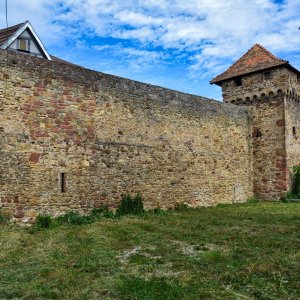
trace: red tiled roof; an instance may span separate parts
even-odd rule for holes
[[[0,30],[0,46],[8,40],[23,24],[24,26],[24,23],[22,23],[6,28]]]
[[[252,48],[230,67],[224,72],[211,80],[210,83],[221,84],[221,82],[227,79],[247,74],[266,69],[289,64],[289,62],[281,59],[277,57],[270,52],[262,46],[256,43]]]

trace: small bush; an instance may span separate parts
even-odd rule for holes
[[[1,209],[0,211],[0,224],[4,224],[4,223],[8,222],[9,219],[8,216],[5,215],[1,213]]]
[[[36,229],[48,229],[53,225],[53,221],[50,215],[38,215],[36,219],[35,226]]]
[[[254,196],[250,198],[247,200],[247,203],[251,204],[252,203],[256,203],[260,202],[260,200]]]
[[[188,205],[183,203],[176,203],[176,204],[174,208],[175,211],[185,211],[189,209]]]
[[[300,197],[300,166],[295,166],[293,167],[294,181],[295,179],[294,184],[294,188],[293,192],[295,195],[299,195]]]
[[[300,199],[300,194],[296,194],[292,192],[287,192],[287,193],[284,199],[282,199],[282,202],[288,203],[290,201],[288,200],[295,199]]]
[[[133,199],[130,194],[128,194],[122,195],[122,199],[120,204],[117,209],[116,213],[118,216],[127,215],[136,215],[143,214],[145,211],[143,205],[143,203],[142,198],[140,193],[137,193],[135,197]]]
[[[63,224],[65,223],[75,225],[89,224],[90,223],[93,221],[90,215],[86,216],[81,215],[77,212],[73,211],[70,211],[63,215],[58,217],[57,219],[58,223]]]
[[[106,210],[105,212],[104,210],[103,217],[106,218],[114,218],[115,216],[114,212],[110,210]]]
[[[114,212],[110,210],[107,206],[100,206],[102,207],[92,209],[89,215],[91,215],[89,216],[95,220],[98,220],[102,218],[114,218]]]
[[[287,192],[285,199],[283,199],[284,202],[288,202],[288,200],[293,199],[300,199],[300,166],[295,166],[293,167],[294,185],[292,191]]]
[[[153,211],[153,213],[160,215],[164,215],[167,214],[167,211],[160,208],[154,208]]]
[[[232,206],[234,204],[230,203],[231,204],[227,203],[220,203],[216,205],[216,207],[221,208],[227,208]]]

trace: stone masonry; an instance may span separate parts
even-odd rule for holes
[[[113,208],[117,206],[123,193],[141,192],[147,208],[161,207],[165,208],[172,207],[177,203],[186,203],[193,206],[246,201],[253,194],[252,181],[252,166],[250,121],[248,112],[244,108],[170,90],[96,72],[59,61],[49,61],[29,56],[1,51],[0,56],[1,69],[0,164],[0,202],[3,209],[20,221],[31,222],[37,213],[59,214],[71,209],[85,212],[94,207],[106,204]],[[66,181],[65,189],[62,193],[62,172]]]
[[[299,79],[294,71],[285,66],[273,67],[267,76],[261,71],[243,75],[241,87],[236,85],[236,77],[230,77],[217,83],[222,86],[224,103],[93,71],[56,59],[52,61],[0,50],[0,208],[18,221],[31,224],[38,213],[61,214],[69,210],[77,210],[83,213],[104,204],[115,209],[121,198],[121,194],[141,192],[147,209],[158,207],[170,208],[179,203],[196,206],[243,202],[254,196],[271,200],[281,199],[292,185],[291,167],[299,163]]]
[[[285,61],[277,58],[260,45],[255,45],[238,61],[230,68],[222,74],[217,77],[217,81],[213,80],[216,83],[222,86],[223,98],[225,103],[230,103],[242,107],[247,107],[251,117],[252,132],[253,164],[253,181],[254,195],[260,198],[270,200],[284,198],[287,191],[292,189],[293,180],[292,167],[300,165],[299,125],[300,115],[300,73]],[[248,74],[245,70],[251,71]]]

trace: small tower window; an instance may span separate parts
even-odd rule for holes
[[[235,81],[236,86],[242,86],[242,78],[238,77],[240,78],[236,78]]]
[[[271,78],[271,72],[269,71],[267,72],[265,72],[264,75],[264,79],[266,80],[270,80]]]
[[[60,173],[60,189],[61,193],[65,193],[66,191],[66,173]]]

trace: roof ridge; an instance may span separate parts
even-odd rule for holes
[[[258,43],[254,45],[243,55],[234,63],[226,70],[222,73],[213,78],[209,83],[219,83],[227,79],[258,71],[268,68],[290,63],[287,61],[279,58],[273,54],[263,46]]]
[[[285,62],[289,62],[287,61],[282,59],[276,56],[263,46],[260,44],[258,43],[254,45],[249,51],[254,47],[257,46],[259,47],[265,52],[273,58],[280,61]]]
[[[273,58],[282,62],[288,62],[277,57],[264,47],[260,44],[259,45],[258,43],[254,45],[243,55],[231,66],[224,72],[226,72],[233,68],[235,66],[241,61],[256,47],[258,47],[263,51]]]
[[[2,29],[0,29],[0,47],[16,33],[20,28],[26,24],[26,22],[24,22]]]
[[[15,25],[0,29],[0,33],[4,31],[12,30],[12,29],[20,27],[26,23],[27,21],[20,23]]]

